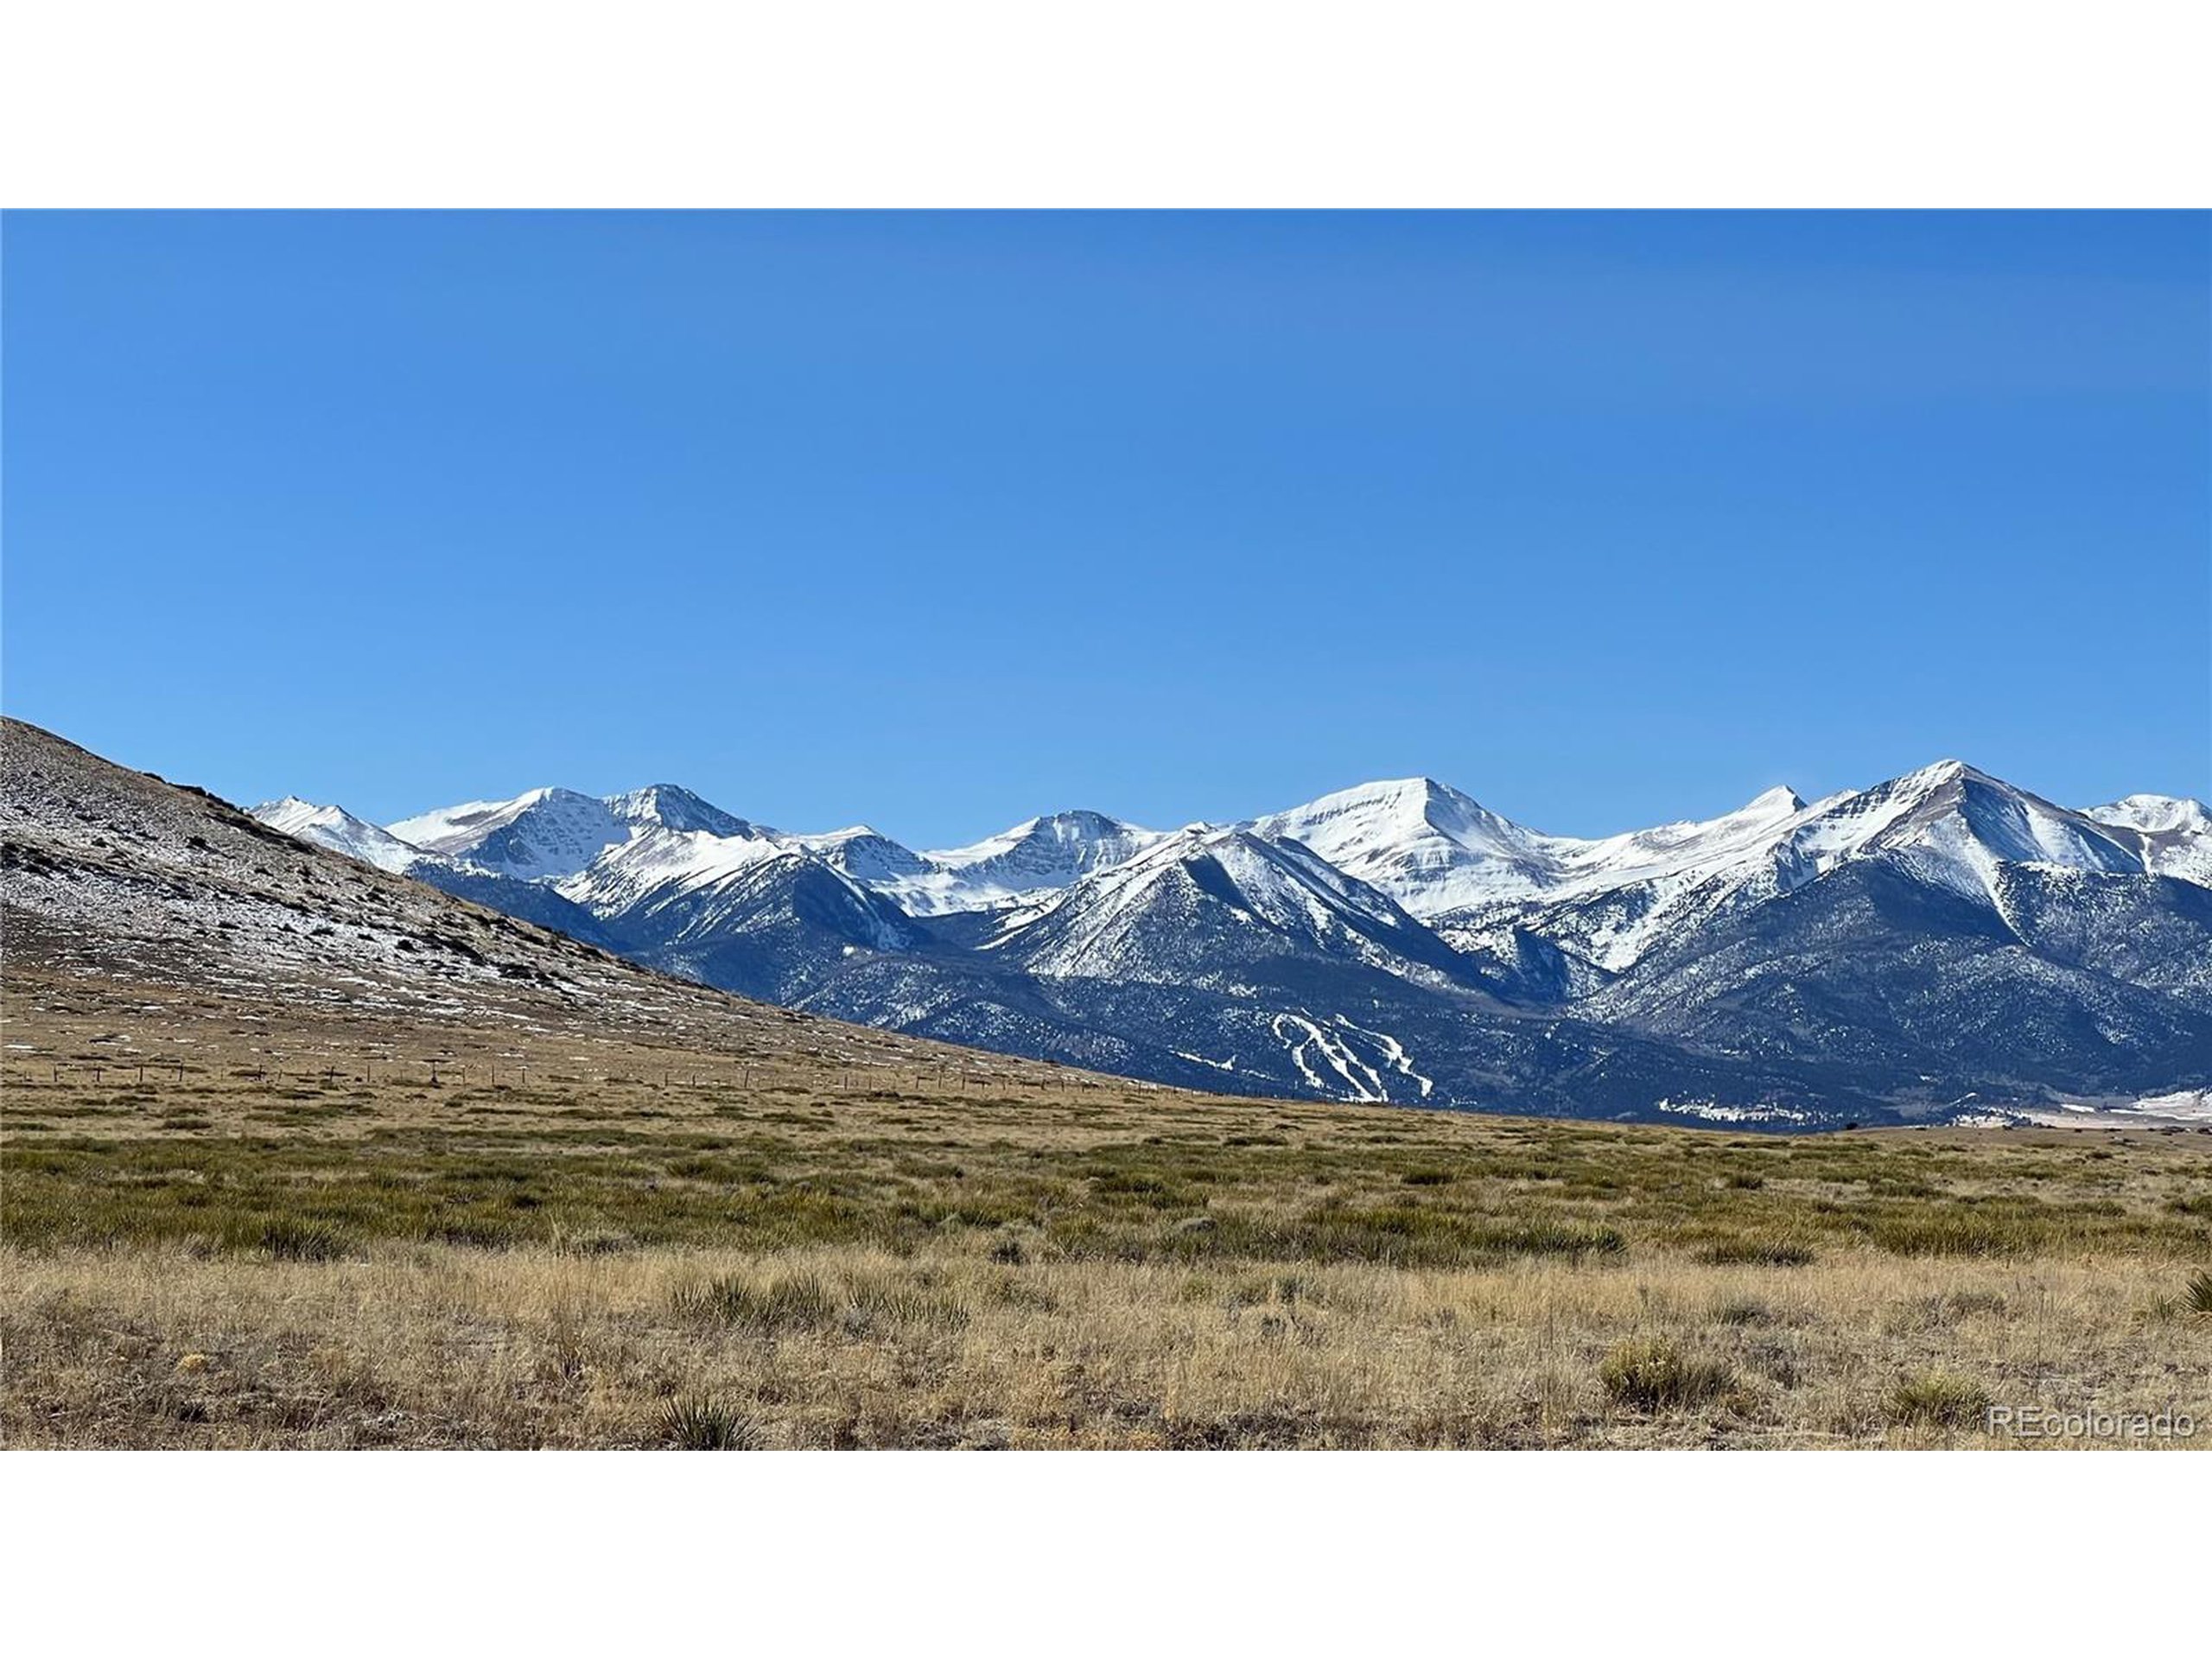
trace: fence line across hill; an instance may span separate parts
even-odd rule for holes
[[[271,1057],[251,1063],[225,1065],[131,1056],[99,1060],[16,1055],[0,1064],[0,1081],[57,1087],[65,1082],[141,1085],[224,1083],[263,1085],[531,1088],[534,1075],[538,1087],[623,1086],[752,1090],[782,1086],[845,1095],[937,1091],[963,1095],[996,1086],[1066,1094],[1106,1087],[1104,1080],[1068,1071],[1038,1078],[957,1066],[880,1066],[863,1063],[835,1067],[731,1062],[717,1057],[636,1071],[575,1072],[512,1061],[355,1053],[339,1057],[326,1054]],[[1132,1080],[1118,1085],[1142,1089],[1152,1085]]]

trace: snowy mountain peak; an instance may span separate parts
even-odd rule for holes
[[[322,805],[290,795],[280,800],[264,803],[252,809],[253,817],[283,833],[325,847],[390,872],[404,872],[423,857],[423,850],[336,805]]]
[[[617,818],[633,824],[651,824],[677,831],[702,831],[719,836],[766,836],[774,832],[722,810],[689,790],[673,785],[659,784],[604,798],[604,804]]]
[[[1013,911],[998,934],[982,947],[1042,976],[1207,985],[1240,979],[1260,960],[1323,958],[1437,982],[1465,967],[1441,941],[1389,899],[1295,842],[1262,836],[1244,826],[1193,826],[1166,835],[1119,865],[1089,872],[1043,907]]]
[[[278,800],[264,802],[251,809],[252,817],[290,834],[292,826],[324,820],[334,816],[351,817],[341,808],[321,805],[296,796],[287,796]]]
[[[2133,837],[2108,828],[2088,815],[2062,808],[1959,761],[1945,760],[1871,788],[1818,804],[1791,826],[1775,858],[1780,885],[1786,890],[1850,860],[1885,855],[1911,870],[1917,878],[1969,898],[1996,901],[2002,865],[2031,864],[2114,874],[2144,873],[2146,861]]]
[[[1125,847],[1131,850],[1158,839],[1156,833],[1089,809],[1072,809],[1028,819],[999,834],[965,847],[927,853],[930,861],[942,868],[959,868],[1010,862],[1068,869],[1071,879]]]
[[[1064,888],[1089,871],[1119,864],[1159,839],[1157,833],[1092,810],[1073,810],[1033,818],[967,847],[918,854],[863,827],[829,836],[803,838],[833,864],[894,899],[912,915],[936,915],[993,909]]]
[[[1489,810],[1462,792],[1426,777],[1363,784],[1251,822],[1250,830],[1263,837],[1298,842],[1326,861],[1423,914],[1476,905],[1540,889],[1545,883],[1544,838]]]
[[[1932,798],[1951,791],[1970,789],[1993,790],[2012,795],[2025,796],[2025,791],[1981,769],[1955,758],[1947,758],[1908,773],[1876,788],[1889,788],[1898,794]]]
[[[865,823],[818,835],[798,837],[796,841],[846,877],[866,883],[879,884],[925,874],[932,868],[926,860]]]
[[[386,826],[391,833],[412,844],[493,873],[525,880],[554,880],[582,870],[603,849],[627,839],[633,826],[617,817],[606,801],[561,788],[537,788],[506,801],[474,802],[429,812]]]
[[[1762,793],[1741,809],[1739,816],[1757,815],[1762,817],[1786,817],[1803,810],[1808,804],[1796,791],[1785,785],[1778,785]]]
[[[919,855],[922,870],[896,877],[884,887],[917,914],[988,908],[1046,890],[1063,888],[1090,872],[1118,866],[1160,840],[1160,834],[1090,810],[1071,810],[1030,819],[969,846]]]
[[[1409,779],[1373,781],[1326,795],[1306,804],[1257,821],[1263,834],[1284,834],[1292,820],[1302,823],[1310,833],[1292,839],[1338,842],[1352,833],[1370,833],[1383,824],[1402,831],[1427,829],[1461,844],[1518,846],[1526,841],[1529,832],[1489,810],[1460,791],[1426,776]]]
[[[2191,798],[2180,798],[2139,792],[2104,805],[2089,808],[2087,815],[2107,824],[2139,830],[2151,834],[2202,833],[2212,832],[2212,810],[2202,802]]]
[[[1136,831],[1134,826],[1106,814],[1093,810],[1078,808],[1062,810],[1032,819],[1019,830],[1032,837],[1046,837],[1064,845],[1088,847],[1101,842],[1146,832]]]
[[[2088,816],[2121,836],[2133,832],[2146,867],[2152,872],[2212,887],[2212,810],[2198,799],[2139,793],[2088,810]]]

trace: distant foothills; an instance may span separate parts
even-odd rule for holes
[[[1951,760],[1815,803],[1777,789],[1724,816],[1588,840],[1538,833],[1430,779],[1372,783],[1239,823],[1153,830],[1093,810],[1058,811],[959,849],[914,851],[866,827],[796,835],[747,819],[665,784],[603,798],[552,787],[372,825],[335,806],[286,798],[253,809],[268,825],[687,979],[850,1021],[1194,1088],[1466,1109],[1796,1128],[2121,1111],[2182,1122],[2212,1112],[2212,816],[2202,802],[2148,794],[2074,810]]]

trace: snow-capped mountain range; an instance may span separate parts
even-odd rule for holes
[[[1955,760],[1811,803],[1777,788],[1723,816],[1592,839],[1544,835],[1429,779],[1370,783],[1239,823],[1155,831],[1090,810],[1041,816],[963,849],[912,850],[867,827],[793,834],[741,817],[671,785],[601,798],[553,787],[429,811],[384,827],[291,797],[255,810],[274,828],[721,988],[894,1028],[1195,1086],[1556,1111],[1811,1123],[2119,1098],[2212,1087],[2212,816],[2201,802],[2141,794],[2083,811],[2060,806]]]

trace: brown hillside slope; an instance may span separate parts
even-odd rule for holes
[[[805,1016],[666,978],[563,937],[279,834],[214,797],[116,766],[41,728],[9,718],[0,736],[0,860],[11,1052],[20,1072],[34,1062],[183,1068],[186,1075],[244,1067],[365,1072],[369,1062],[475,1065],[485,1076],[500,1063],[582,1077],[725,1074],[734,1068],[829,1069],[856,1086],[874,1072],[961,1068],[977,1077],[1063,1086],[1065,1074],[1051,1068]]]

